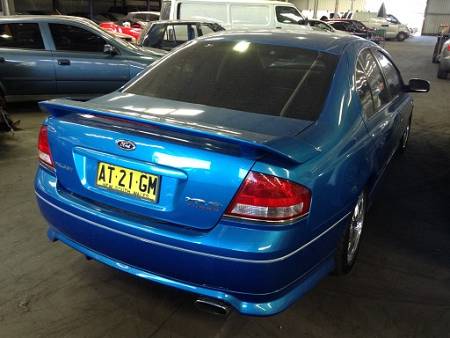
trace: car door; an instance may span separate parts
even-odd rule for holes
[[[397,27],[398,26],[394,25],[384,18],[372,18],[373,21],[376,26],[375,28],[378,29],[382,29],[386,31],[386,37],[389,38],[395,38],[397,35]]]
[[[370,108],[370,101],[361,99],[363,106],[363,116],[371,138],[372,150],[372,155],[370,156],[375,173],[375,177],[380,177],[388,163],[392,154],[392,150],[393,128],[395,117],[390,110],[390,95],[382,72],[377,61],[371,51],[367,48],[360,53],[356,70],[356,82],[360,82],[367,78],[367,83],[370,90],[372,102],[372,108]]]
[[[70,95],[81,95],[92,96],[99,94],[107,93],[117,89],[129,80],[130,76],[129,63],[118,55],[104,52],[104,47],[108,42],[98,33],[88,29],[76,25],[57,23],[49,23],[49,29],[54,42],[53,55],[55,59],[57,90],[59,94]]]
[[[386,23],[388,26],[387,30],[388,36],[394,38],[398,35],[400,26],[400,22],[394,17],[390,15],[387,15],[385,19]]]
[[[3,93],[9,101],[14,96],[21,96],[25,95],[35,96],[52,95],[56,93],[55,72],[51,51],[47,50],[38,23],[5,22],[0,25],[0,83]]]
[[[413,107],[412,97],[403,91],[403,82],[400,73],[388,56],[378,49],[374,49],[373,53],[380,65],[384,75],[389,92],[390,92],[391,102],[388,108],[388,112],[393,122],[391,153],[395,152],[396,149],[406,127],[409,124]]]

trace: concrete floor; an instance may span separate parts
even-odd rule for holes
[[[0,337],[301,337],[450,337],[450,81],[436,79],[437,66],[431,63],[434,38],[413,38],[403,43],[391,42],[386,45],[406,77],[421,77],[432,81],[432,91],[427,95],[417,95],[412,135],[408,152],[403,156],[395,158],[387,172],[377,199],[370,212],[357,265],[348,277],[327,277],[311,292],[282,314],[267,318],[252,318],[233,313],[226,319],[198,311],[192,304],[194,296],[135,278],[92,261],[86,261],[83,256],[60,243],[51,244],[46,238],[46,225],[36,207],[32,184],[36,163],[36,134],[44,115],[36,112],[36,105],[16,105],[11,107],[14,119],[21,118],[24,131],[0,137]]]

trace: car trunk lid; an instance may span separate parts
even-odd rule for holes
[[[52,115],[48,119],[49,140],[51,147],[60,189],[97,203],[113,206],[120,212],[126,212],[187,227],[205,230],[217,224],[242,182],[256,161],[266,156],[270,156],[289,165],[298,165],[303,158],[291,155],[295,136],[309,126],[312,122],[255,114],[240,114],[236,111],[158,99],[137,100],[131,96],[116,95],[85,103],[65,100],[56,100],[41,103],[41,107]],[[99,185],[100,163],[113,166],[115,170],[130,169],[137,175],[144,173],[158,178],[154,201],[122,191],[112,190]],[[129,142],[134,145],[134,150],[120,148],[120,141]],[[311,152],[311,146],[304,144],[305,153]]]

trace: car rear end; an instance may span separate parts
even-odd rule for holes
[[[447,78],[447,76],[450,71],[450,39],[444,43],[440,54],[438,58],[440,65],[439,63],[438,77],[443,78]]]
[[[35,188],[39,207],[50,225],[48,235],[51,240],[59,240],[88,256],[113,267],[156,282],[227,302],[243,313],[255,315],[268,315],[280,312],[332,270],[333,260],[325,254],[332,251],[338,227],[333,227],[318,241],[313,240],[309,218],[313,194],[312,179],[295,174],[302,162],[313,156],[318,151],[297,136],[313,124],[313,120],[288,117],[291,112],[284,103],[282,111],[286,117],[247,112],[250,106],[256,111],[267,109],[267,104],[256,107],[243,99],[232,101],[243,110],[187,102],[188,87],[192,69],[205,63],[191,55],[196,63],[176,74],[177,82],[172,83],[170,74],[164,78],[158,76],[158,67],[147,72],[156,74],[146,83],[147,73],[123,90],[90,102],[56,101],[45,102],[40,105],[49,115],[40,132],[38,145],[40,165],[36,175]],[[332,77],[337,58],[306,50],[299,66],[300,84]],[[272,58],[280,52],[284,63],[269,62],[264,69],[275,77],[297,71],[288,58],[291,54],[297,57],[296,50],[272,50],[262,47],[257,52]],[[232,100],[234,90],[242,90],[237,82],[216,92],[215,100],[223,100],[223,90],[230,95],[223,103]],[[233,52],[239,54],[254,47],[239,41],[230,43]],[[184,99],[160,98],[164,85]],[[211,53],[224,54],[223,50],[211,51],[214,39],[203,44]],[[198,84],[206,84],[200,77],[208,75],[209,69],[197,73]],[[304,108],[310,113],[314,109],[308,103]],[[316,85],[316,97],[322,97]],[[140,92],[152,92],[151,98]],[[230,76],[230,69],[220,76]],[[294,93],[297,86],[294,82],[291,86]],[[165,61],[170,70],[170,61]]]

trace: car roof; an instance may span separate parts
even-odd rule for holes
[[[231,3],[260,4],[272,4],[294,7],[296,6],[292,3],[281,1],[276,1],[256,0],[192,0],[192,2],[199,2],[220,3]],[[191,2],[188,0],[186,1],[183,2]]]
[[[74,16],[58,15],[13,15],[11,16],[0,17],[0,21],[9,21],[32,22],[37,22],[58,21],[84,23],[92,23],[93,21],[87,18]]]
[[[360,22],[359,20],[351,19],[344,19],[340,18],[342,19],[330,19],[326,22]]]
[[[130,12],[126,15],[146,14],[159,15],[160,15],[160,12],[156,11],[132,11],[134,12]]]
[[[332,20],[325,21],[317,19],[308,19],[309,22],[318,22],[327,24],[329,23],[327,22]]]
[[[197,20],[193,19],[195,20],[163,20],[153,21],[152,24],[194,24],[198,23],[203,24],[214,24],[221,25],[218,23],[213,21],[203,20]]]
[[[299,48],[310,49],[337,55],[341,55],[346,47],[351,43],[365,41],[364,39],[352,35],[344,36],[328,32],[310,31],[301,32],[295,31],[289,31],[269,30],[247,31],[230,30],[207,35],[199,38],[201,40],[205,40],[213,38],[221,37],[225,40],[234,41],[238,41],[242,40],[250,42]]]

